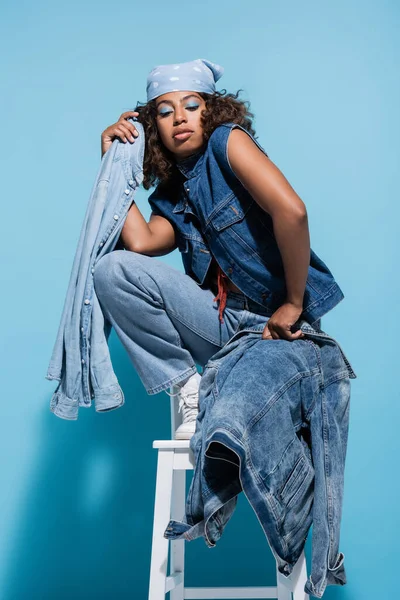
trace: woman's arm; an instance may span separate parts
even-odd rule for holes
[[[272,217],[275,237],[281,254],[284,267],[287,292],[286,301],[302,308],[305,287],[310,261],[310,240],[306,207],[277,166],[260,150],[248,134],[239,128],[231,130],[228,140],[228,160],[235,174],[257,203]]]
[[[170,253],[177,247],[174,228],[168,220],[162,216],[151,213],[149,222],[146,221],[136,204],[132,203],[127,215],[120,237],[124,247],[128,250],[151,256],[161,256]]]

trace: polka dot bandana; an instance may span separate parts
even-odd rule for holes
[[[223,67],[205,59],[198,59],[187,62],[174,64],[160,65],[151,70],[147,78],[147,101],[154,99],[168,92],[188,90],[209,93],[215,93],[215,84],[222,75],[224,71]]]

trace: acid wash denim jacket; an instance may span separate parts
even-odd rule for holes
[[[124,143],[116,138],[109,149],[102,157],[101,164],[91,192],[74,259],[58,331],[47,373],[46,379],[60,381],[50,401],[50,410],[58,417],[70,420],[77,420],[79,406],[90,407],[94,398],[96,412],[101,412],[119,408],[125,403],[124,395],[113,369],[108,346],[111,325],[104,317],[94,289],[93,278],[94,266],[102,256],[116,247],[123,225],[137,189],[143,180],[144,132],[142,124],[133,119],[142,142]]]
[[[284,268],[279,248],[274,234],[272,217],[256,202],[234,173],[228,160],[227,143],[232,128],[239,128],[246,132],[262,152],[267,154],[254,137],[240,125],[231,122],[218,125],[210,135],[206,148],[177,163],[181,178],[174,187],[168,189],[159,184],[148,199],[153,212],[167,218],[174,227],[186,274],[190,275],[199,285],[203,285],[211,260],[210,250],[224,273],[228,274],[233,283],[255,302],[268,309],[271,316],[284,301],[287,295]],[[345,296],[327,266],[311,249],[301,317],[313,324],[342,300]]]
[[[303,549],[312,522],[312,567],[304,591],[321,599],[327,585],[345,585],[344,553],[338,552],[349,419],[350,393],[350,379],[356,375],[343,351],[335,339],[301,319],[300,327],[306,337],[298,340],[262,340],[264,326],[240,330],[205,364],[199,388],[199,409],[195,432],[189,443],[195,459],[195,466],[182,521],[170,520],[164,533],[164,538],[192,540],[202,535],[208,547],[215,546],[236,507],[238,494],[243,491],[260,522],[281,573],[288,578]]]

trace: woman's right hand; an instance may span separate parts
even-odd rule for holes
[[[113,140],[117,137],[124,143],[128,140],[132,143],[139,134],[137,130],[131,122],[127,121],[128,117],[133,117],[139,115],[139,113],[135,111],[129,111],[122,113],[117,122],[111,125],[104,130],[101,135],[101,149],[102,157],[112,144]]]

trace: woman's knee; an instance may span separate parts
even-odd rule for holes
[[[95,264],[93,276],[96,293],[99,297],[109,294],[113,294],[121,281],[128,279],[133,283],[136,277],[146,268],[145,261],[148,257],[135,252],[123,250],[115,250],[106,254]]]

